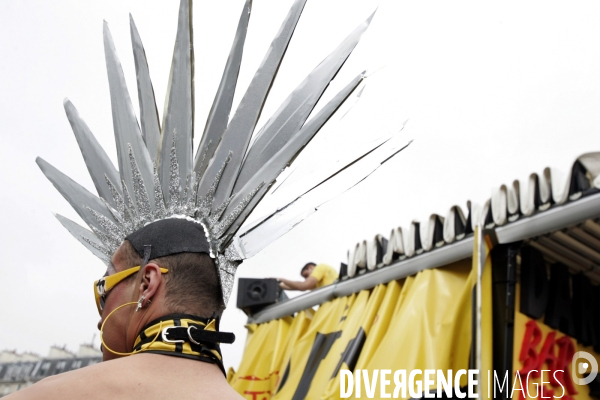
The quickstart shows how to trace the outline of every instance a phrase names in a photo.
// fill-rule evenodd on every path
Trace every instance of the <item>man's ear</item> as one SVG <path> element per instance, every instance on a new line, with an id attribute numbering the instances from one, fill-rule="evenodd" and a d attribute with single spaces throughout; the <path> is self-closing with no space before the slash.
<path id="1" fill-rule="evenodd" d="M 139 290 L 141 295 L 146 299 L 144 304 L 141 306 L 145 306 L 149 300 L 153 298 L 157 292 L 163 281 L 163 277 L 159 267 L 156 263 L 150 262 L 143 269 L 142 274 L 142 278 Z"/>

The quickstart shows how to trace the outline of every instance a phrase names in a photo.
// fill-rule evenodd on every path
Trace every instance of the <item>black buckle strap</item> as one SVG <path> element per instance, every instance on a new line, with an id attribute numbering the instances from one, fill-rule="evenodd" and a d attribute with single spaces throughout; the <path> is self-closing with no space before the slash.
<path id="1" fill-rule="evenodd" d="M 235 334 L 228 332 L 223 332 L 204 330 L 202 326 L 194 325 L 190 325 L 189 327 L 177 326 L 171 326 L 163 329 L 161 335 L 162 340 L 167 343 L 182 343 L 188 340 L 193 343 L 199 345 L 203 342 L 224 343 L 229 344 L 235 342 Z"/>

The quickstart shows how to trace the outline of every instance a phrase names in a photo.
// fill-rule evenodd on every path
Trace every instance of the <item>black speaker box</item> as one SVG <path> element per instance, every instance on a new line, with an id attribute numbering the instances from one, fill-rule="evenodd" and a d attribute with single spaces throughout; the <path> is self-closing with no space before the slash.
<path id="1" fill-rule="evenodd" d="M 287 297 L 279 285 L 279 282 L 275 279 L 271 278 L 267 279 L 239 278 L 238 283 L 237 307 L 243 310 L 246 314 L 250 315 L 269 305 L 273 304 L 281 300 L 287 299 Z"/>

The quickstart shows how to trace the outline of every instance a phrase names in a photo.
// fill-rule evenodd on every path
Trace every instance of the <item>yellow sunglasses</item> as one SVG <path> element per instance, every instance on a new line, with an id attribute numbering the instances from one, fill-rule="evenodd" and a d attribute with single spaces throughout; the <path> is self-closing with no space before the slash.
<path id="1" fill-rule="evenodd" d="M 98 311 L 100 315 L 101 315 L 104 308 L 107 295 L 109 291 L 113 289 L 116 285 L 125 279 L 139 271 L 141 267 L 140 266 L 136 266 L 114 274 L 113 275 L 105 276 L 98 280 L 94 282 L 94 289 L 95 299 Z M 165 274 L 169 270 L 165 268 L 160 268 L 161 273 Z"/>

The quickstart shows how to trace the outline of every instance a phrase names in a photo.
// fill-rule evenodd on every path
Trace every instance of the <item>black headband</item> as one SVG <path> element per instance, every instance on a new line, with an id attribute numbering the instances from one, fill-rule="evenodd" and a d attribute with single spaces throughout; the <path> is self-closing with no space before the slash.
<path id="1" fill-rule="evenodd" d="M 186 252 L 195 253 L 203 253 L 210 254 L 210 247 L 204 229 L 201 224 L 184 219 L 176 218 L 170 218 L 151 223 L 124 238 L 129 241 L 140 255 L 142 257 L 146 256 L 150 259 Z M 151 246 L 151 251 L 149 257 L 145 253 L 144 246 Z"/>

